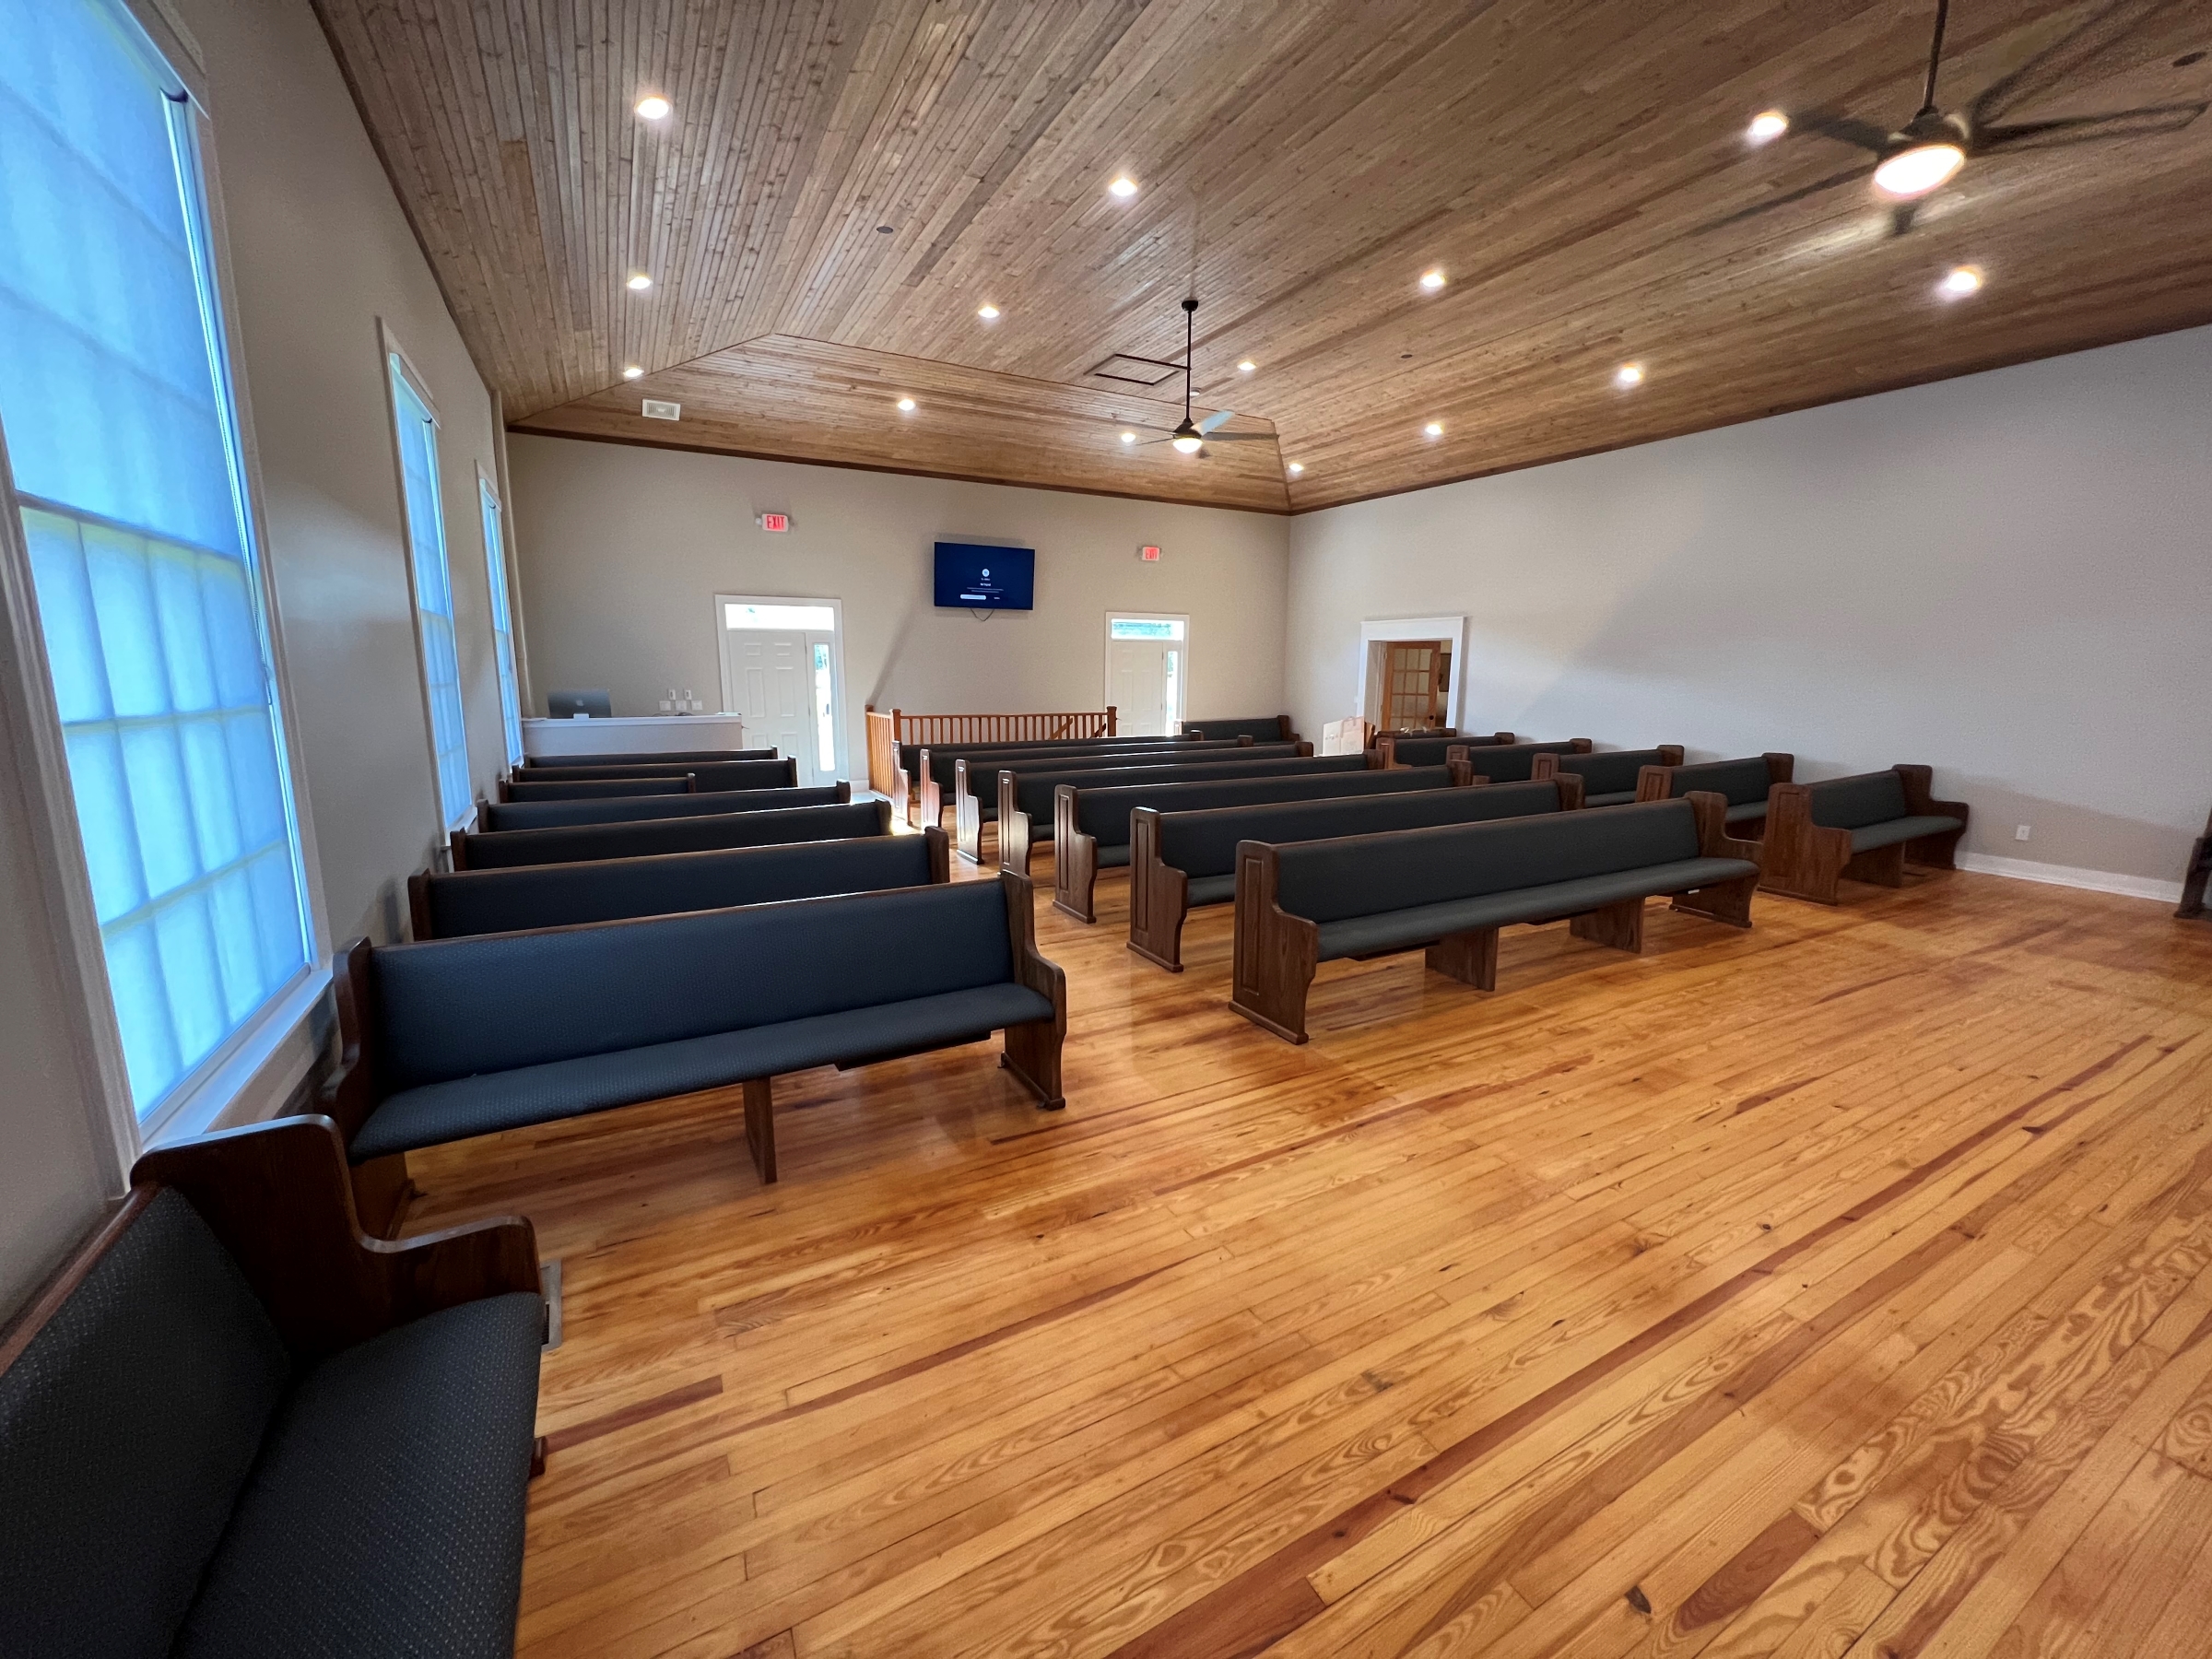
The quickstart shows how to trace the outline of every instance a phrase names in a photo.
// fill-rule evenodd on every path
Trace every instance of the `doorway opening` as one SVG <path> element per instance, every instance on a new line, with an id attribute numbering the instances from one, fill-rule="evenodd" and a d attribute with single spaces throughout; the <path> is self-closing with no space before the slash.
<path id="1" fill-rule="evenodd" d="M 801 786 L 826 786 L 843 772 L 843 671 L 841 660 L 841 602 L 830 598 L 768 597 L 718 594 L 715 599 L 724 712 L 739 717 L 746 747 L 775 747 L 780 754 L 795 759 Z"/>
<path id="2" fill-rule="evenodd" d="M 1360 718 L 1381 731 L 1455 731 L 1462 700 L 1464 616 L 1371 620 L 1361 624 L 1361 675 L 1357 707 Z"/>
<path id="3" fill-rule="evenodd" d="M 1118 711 L 1117 731 L 1129 735 L 1171 735 L 1181 730 L 1188 673 L 1188 616 L 1119 612 L 1107 618 L 1106 677 L 1105 700 Z"/>

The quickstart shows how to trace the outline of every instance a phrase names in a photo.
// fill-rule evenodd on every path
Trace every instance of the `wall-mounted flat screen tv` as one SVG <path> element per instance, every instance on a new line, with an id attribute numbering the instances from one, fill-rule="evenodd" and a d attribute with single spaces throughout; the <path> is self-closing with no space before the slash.
<path id="1" fill-rule="evenodd" d="M 937 607 L 999 610 L 1030 610 L 1033 608 L 1035 549 L 938 541 L 935 546 L 935 603 Z"/>

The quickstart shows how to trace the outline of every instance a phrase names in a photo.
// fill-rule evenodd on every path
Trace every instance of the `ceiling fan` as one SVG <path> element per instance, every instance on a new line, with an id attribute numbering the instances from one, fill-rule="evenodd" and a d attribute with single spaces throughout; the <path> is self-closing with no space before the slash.
<path id="1" fill-rule="evenodd" d="M 1182 367 L 1185 381 L 1185 407 L 1182 420 L 1172 429 L 1132 423 L 1119 423 L 1164 435 L 1142 441 L 1135 448 L 1164 442 L 1171 443 L 1179 453 L 1203 456 L 1206 441 L 1274 441 L 1273 433 L 1225 433 L 1218 429 L 1235 416 L 1233 410 L 1219 410 L 1194 423 L 1192 414 L 1192 365 L 1194 360 L 1194 316 L 1199 302 L 1194 296 L 1181 301 L 1186 319 L 1186 354 Z"/>
<path id="2" fill-rule="evenodd" d="M 2186 126 L 2210 108 L 2204 100 L 2012 124 L 1994 119 L 2025 78 L 2112 14 L 2111 9 L 2077 28 L 1987 88 L 1961 110 L 1946 112 L 1937 105 L 1936 93 L 1950 0 L 1938 0 L 1922 106 L 1903 127 L 1891 133 L 1855 118 L 1818 111 L 1790 116 L 1790 124 L 1868 151 L 1872 160 L 1716 221 L 1705 229 L 1721 229 L 1870 175 L 1877 194 L 1891 203 L 1891 236 L 1906 234 L 1922 200 L 1957 174 L 1969 161 L 2000 153 L 2171 132 Z"/>

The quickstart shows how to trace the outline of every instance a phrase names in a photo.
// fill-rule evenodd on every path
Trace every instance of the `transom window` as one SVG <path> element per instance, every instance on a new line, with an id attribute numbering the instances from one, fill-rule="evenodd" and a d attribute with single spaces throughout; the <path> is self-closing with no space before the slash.
<path id="1" fill-rule="evenodd" d="M 1183 639 L 1185 623 L 1181 619 L 1115 618 L 1110 619 L 1110 639 L 1137 641 L 1180 641 Z"/>

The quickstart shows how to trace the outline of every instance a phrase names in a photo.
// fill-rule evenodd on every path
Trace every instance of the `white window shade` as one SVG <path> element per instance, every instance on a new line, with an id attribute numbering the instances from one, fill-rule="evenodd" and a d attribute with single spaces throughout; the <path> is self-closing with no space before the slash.
<path id="1" fill-rule="evenodd" d="M 147 1114 L 305 968 L 311 949 L 297 838 L 205 225 L 194 116 L 174 77 L 124 11 L 101 0 L 0 0 L 0 417 L 24 530 L 110 990 L 135 1107 Z"/>

